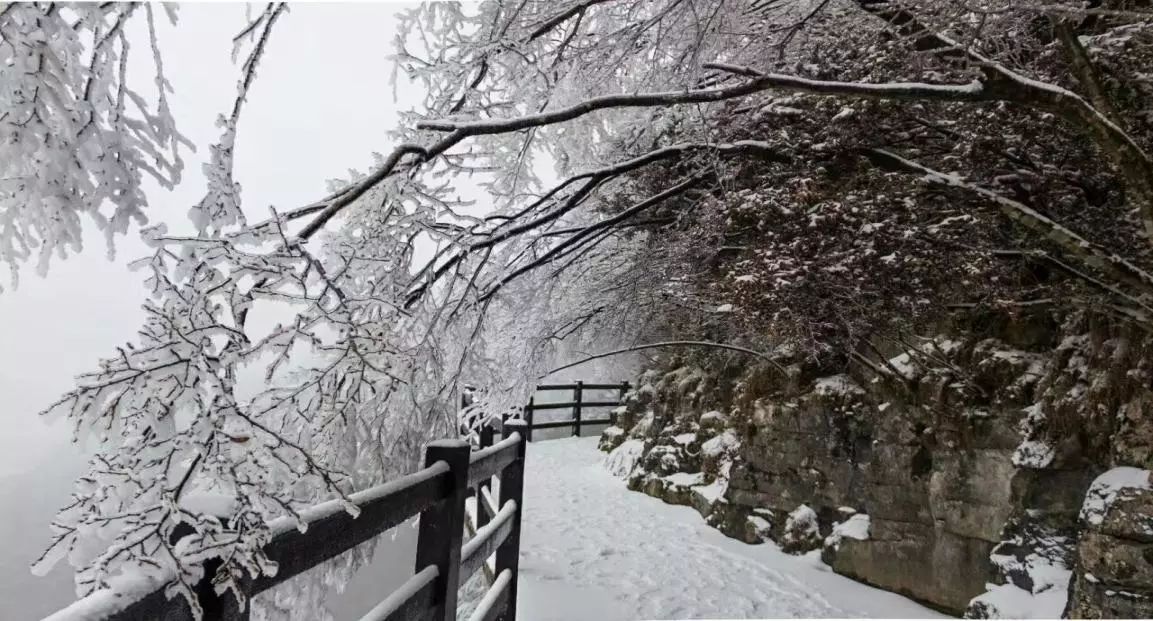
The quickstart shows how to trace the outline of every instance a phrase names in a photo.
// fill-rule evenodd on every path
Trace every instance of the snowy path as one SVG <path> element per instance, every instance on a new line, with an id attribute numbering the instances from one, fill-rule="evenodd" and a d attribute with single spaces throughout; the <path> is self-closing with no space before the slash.
<path id="1" fill-rule="evenodd" d="M 596 438 L 554 440 L 529 444 L 518 607 L 524 621 L 632 621 L 645 619 L 754 618 L 783 617 L 938 617 L 942 615 L 900 596 L 875 589 L 836 575 L 812 556 L 798 557 L 783 554 L 773 544 L 747 545 L 712 530 L 692 508 L 668 505 L 657 499 L 627 490 L 623 481 L 612 477 L 601 465 L 604 454 L 596 450 Z"/>

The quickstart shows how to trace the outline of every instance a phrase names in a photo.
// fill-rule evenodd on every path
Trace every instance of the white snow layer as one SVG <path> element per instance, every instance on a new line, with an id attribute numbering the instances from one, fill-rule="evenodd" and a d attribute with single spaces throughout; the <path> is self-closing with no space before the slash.
<path id="1" fill-rule="evenodd" d="M 1039 593 L 1031 593 L 1012 584 L 990 585 L 988 591 L 973 599 L 970 605 L 977 603 L 985 603 L 985 610 L 993 619 L 1060 619 L 1067 600 L 1066 590 L 1062 588 L 1051 588 Z"/>
<path id="2" fill-rule="evenodd" d="M 732 430 L 726 430 L 717 436 L 708 440 L 701 445 L 701 451 L 703 455 L 711 457 L 718 457 L 725 453 L 735 449 L 739 444 L 739 440 L 736 435 Z"/>
<path id="3" fill-rule="evenodd" d="M 1044 552 L 1053 552 L 1070 544 L 1063 537 L 1051 537 L 1035 543 L 1037 550 L 1021 558 L 1015 553 L 1001 554 L 991 554 L 991 561 L 1000 568 L 1003 574 L 1018 572 L 1028 575 L 1032 584 L 1032 591 L 1026 590 L 1011 583 L 1000 585 L 986 584 L 987 591 L 971 600 L 971 605 L 983 605 L 984 612 L 991 618 L 1060 618 L 1066 604 L 1069 583 L 1073 573 L 1058 556 Z"/>
<path id="4" fill-rule="evenodd" d="M 868 540 L 870 535 L 870 528 L 871 522 L 870 517 L 866 514 L 854 514 L 844 521 L 836 524 L 833 528 L 831 533 L 824 541 L 825 545 L 839 546 L 842 539 L 847 538 L 858 540 Z"/>
<path id="5" fill-rule="evenodd" d="M 788 515 L 785 527 L 786 532 L 810 533 L 818 531 L 818 517 L 815 511 L 806 505 L 803 504 L 798 506 L 795 510 Z"/>
<path id="6" fill-rule="evenodd" d="M 643 452 L 644 442 L 638 439 L 630 439 L 613 449 L 605 459 L 605 466 L 609 473 L 616 477 L 627 477 L 635 467 Z"/>
<path id="7" fill-rule="evenodd" d="M 824 396 L 846 396 L 865 393 L 863 389 L 847 375 L 841 374 L 819 378 L 814 381 L 814 391 L 817 395 Z"/>
<path id="8" fill-rule="evenodd" d="M 1091 524 L 1097 525 L 1101 524 L 1108 509 L 1117 499 L 1126 497 L 1132 491 L 1146 490 L 1153 489 L 1153 484 L 1150 479 L 1151 471 L 1132 467 L 1118 467 L 1105 472 L 1094 480 L 1086 494 L 1080 514 L 1081 519 Z"/>
<path id="9" fill-rule="evenodd" d="M 900 596 L 858 583 L 836 574 L 811 556 L 797 557 L 784 554 L 772 543 L 749 545 L 727 537 L 711 527 L 691 507 L 668 505 L 657 499 L 630 490 L 602 466 L 595 438 L 571 438 L 533 443 L 528 448 L 518 600 L 519 617 L 533 621 L 632 621 L 640 619 L 821 617 L 941 617 L 938 613 Z"/>
<path id="10" fill-rule="evenodd" d="M 704 485 L 704 473 L 690 473 L 678 472 L 664 477 L 664 480 L 674 485 L 681 487 L 688 487 Z"/>
<path id="11" fill-rule="evenodd" d="M 1055 449 L 1045 441 L 1034 439 L 1025 439 L 1016 449 L 1012 457 L 1013 464 L 1019 467 L 1040 469 L 1050 465 L 1056 454 Z M 1029 438 L 1035 435 L 1036 431 L 1042 426 L 1046 416 L 1041 403 L 1035 403 L 1021 410 L 1027 415 L 1021 422 L 1020 428 L 1023 437 Z"/>

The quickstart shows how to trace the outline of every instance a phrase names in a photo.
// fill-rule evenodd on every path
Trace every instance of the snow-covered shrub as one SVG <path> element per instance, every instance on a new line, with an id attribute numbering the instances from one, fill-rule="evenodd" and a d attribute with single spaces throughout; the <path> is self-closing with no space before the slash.
<path id="1" fill-rule="evenodd" d="M 779 542 L 782 549 L 787 552 L 804 552 L 820 547 L 822 543 L 820 535 L 818 517 L 815 511 L 807 505 L 802 504 L 788 514 Z"/>

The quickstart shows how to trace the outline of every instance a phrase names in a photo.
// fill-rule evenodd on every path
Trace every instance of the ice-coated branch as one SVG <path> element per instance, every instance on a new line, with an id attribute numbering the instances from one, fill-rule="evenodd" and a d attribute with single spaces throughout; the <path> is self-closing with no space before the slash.
<path id="1" fill-rule="evenodd" d="M 787 375 L 787 370 L 768 353 L 760 352 L 743 347 L 729 344 L 703 341 L 667 341 L 628 347 L 585 357 L 579 360 L 551 369 L 539 377 L 541 378 L 596 360 L 612 356 L 651 349 L 675 347 L 697 347 L 727 350 L 750 355 L 769 363 L 782 373 Z"/>
<path id="2" fill-rule="evenodd" d="M 510 282 L 523 274 L 553 261 L 575 245 L 581 244 L 585 239 L 602 231 L 610 229 L 674 197 L 678 196 L 703 181 L 708 175 L 699 172 L 691 175 L 683 181 L 622 211 L 617 215 L 588 226 L 568 237 L 525 265 L 511 271 L 489 287 L 478 299 L 478 303 L 482 303 L 492 297 Z"/>
<path id="3" fill-rule="evenodd" d="M 1086 132 L 1110 158 L 1129 184 L 1133 202 L 1139 213 L 1148 243 L 1153 244 L 1153 159 L 1129 133 L 1109 117 L 1111 109 L 1092 76 L 1092 70 L 1079 44 L 1068 40 L 1072 33 L 1065 32 L 1058 26 L 1058 38 L 1066 39 L 1064 45 L 1071 54 L 1074 71 L 1091 96 L 1089 100 L 1059 85 L 1032 79 L 925 26 L 912 11 L 900 3 L 854 0 L 862 9 L 889 24 L 898 35 L 913 39 L 917 48 L 945 56 L 959 56 L 976 65 L 985 74 L 984 88 L 991 100 L 1008 101 L 1026 107 L 1045 110 L 1059 115 L 1077 129 Z M 1062 15 L 1062 10 L 1056 6 L 1054 16 Z"/>
<path id="4" fill-rule="evenodd" d="M 846 82 L 815 80 L 792 75 L 772 73 L 764 73 L 750 67 L 711 62 L 703 65 L 707 69 L 713 69 L 752 78 L 754 83 L 760 86 L 759 90 L 771 89 L 829 95 L 855 96 L 870 98 L 927 101 L 958 101 L 965 102 L 990 101 L 990 96 L 982 82 L 975 80 L 965 84 L 940 84 L 905 82 L 877 83 Z"/>
<path id="5" fill-rule="evenodd" d="M 77 4 L 62 10 L 60 4 L 6 3 L 0 17 L 0 80 L 5 92 L 0 101 L 0 217 L 0 263 L 8 265 L 16 285 L 20 266 L 32 260 L 43 275 L 53 258 L 80 250 L 87 219 L 104 234 L 111 254 L 116 237 L 126 232 L 131 224 L 146 222 L 147 200 L 141 185 L 148 176 L 166 188 L 179 182 L 183 168 L 181 151 L 190 144 L 177 130 L 166 100 L 169 88 L 156 47 L 153 53 L 157 97 L 151 101 L 128 85 L 129 48 L 125 27 L 142 13 L 148 13 L 150 39 L 155 40 L 150 10 L 138 11 L 137 3 Z"/>
<path id="6" fill-rule="evenodd" d="M 443 257 L 438 254 L 414 277 L 414 286 L 409 294 L 406 307 L 412 304 L 470 253 L 484 250 L 552 223 L 577 208 L 600 184 L 660 161 L 677 160 L 698 153 L 711 153 L 717 155 L 752 155 L 777 163 L 790 163 L 791 157 L 763 141 L 741 140 L 730 143 L 713 144 L 703 143 L 683 143 L 660 148 L 622 162 L 571 176 L 525 207 L 508 216 L 501 217 L 502 224 L 486 232 L 473 227 L 469 232 L 480 239 L 464 243 L 462 248 L 439 265 L 435 265 Z M 532 219 L 524 219 L 577 181 L 586 181 L 583 185 L 565 199 L 558 207 Z"/>
<path id="7" fill-rule="evenodd" d="M 925 180 L 931 183 L 964 189 L 990 201 L 1005 215 L 1025 228 L 1052 242 L 1067 256 L 1092 269 L 1133 287 L 1141 298 L 1153 295 L 1153 276 L 1130 261 L 1091 242 L 1062 224 L 1056 222 L 1027 205 L 970 182 L 957 175 L 940 172 L 886 150 L 873 148 L 865 154 L 875 162 L 887 168 L 922 175 Z"/>
<path id="8" fill-rule="evenodd" d="M 447 136 L 428 147 L 406 144 L 393 150 L 383 164 L 372 173 L 352 186 L 332 195 L 328 198 L 284 214 L 285 219 L 292 220 L 319 212 L 317 216 L 304 227 L 298 237 L 302 239 L 310 238 L 338 213 L 385 180 L 395 174 L 445 154 L 450 149 L 469 137 L 513 133 L 521 130 L 561 123 L 604 109 L 661 106 L 690 103 L 717 102 L 744 96 L 767 88 L 754 81 L 736 86 L 692 91 L 610 96 L 595 98 L 567 109 L 502 120 L 467 122 L 430 121 L 418 123 L 418 128 L 449 132 Z M 400 166 L 403 157 L 415 153 L 420 157 L 408 166 Z M 750 149 L 755 146 L 751 143 L 738 147 Z"/>
<path id="9" fill-rule="evenodd" d="M 460 132 L 469 136 L 492 135 L 519 131 L 531 128 L 566 122 L 597 111 L 619 108 L 667 106 L 686 104 L 719 102 L 744 96 L 765 90 L 771 86 L 766 80 L 754 79 L 738 85 L 692 90 L 616 95 L 609 95 L 593 98 L 566 108 L 513 118 L 481 121 L 423 121 L 417 124 L 418 129 L 446 132 Z"/>

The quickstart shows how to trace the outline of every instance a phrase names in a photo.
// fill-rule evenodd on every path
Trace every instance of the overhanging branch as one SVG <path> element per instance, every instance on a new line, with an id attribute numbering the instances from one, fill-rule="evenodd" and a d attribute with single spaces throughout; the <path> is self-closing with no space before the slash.
<path id="1" fill-rule="evenodd" d="M 666 341 L 629 347 L 590 356 L 574 362 L 555 368 L 540 376 L 541 378 L 595 360 L 616 355 L 656 348 L 677 347 L 699 347 L 721 349 L 751 355 L 768 362 L 783 374 L 787 374 L 787 370 L 768 354 L 742 347 L 733 345 L 703 341 Z"/>
<path id="2" fill-rule="evenodd" d="M 882 149 L 868 149 L 863 154 L 876 164 L 889 170 L 920 174 L 927 182 L 963 189 L 989 200 L 1006 216 L 1033 232 L 1052 242 L 1068 256 L 1099 273 L 1106 274 L 1117 282 L 1132 286 L 1142 296 L 1153 294 L 1153 276 L 1129 261 L 1093 243 L 1071 230 L 1024 204 L 968 181 L 957 175 L 946 174 Z"/>

